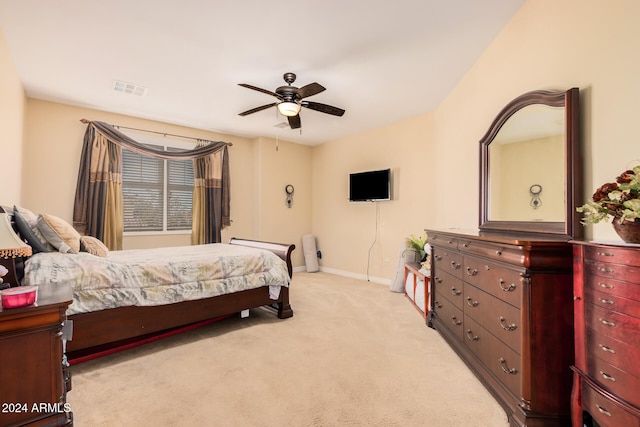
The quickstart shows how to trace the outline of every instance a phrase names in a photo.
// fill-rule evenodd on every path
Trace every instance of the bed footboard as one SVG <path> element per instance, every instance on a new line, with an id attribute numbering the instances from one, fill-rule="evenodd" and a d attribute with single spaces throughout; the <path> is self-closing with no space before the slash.
<path id="1" fill-rule="evenodd" d="M 295 244 L 284 244 L 243 239 L 232 237 L 228 243 L 232 245 L 237 245 L 268 250 L 274 253 L 286 262 L 288 270 L 289 276 L 292 277 L 293 270 L 291 258 L 291 253 L 295 248 Z"/>

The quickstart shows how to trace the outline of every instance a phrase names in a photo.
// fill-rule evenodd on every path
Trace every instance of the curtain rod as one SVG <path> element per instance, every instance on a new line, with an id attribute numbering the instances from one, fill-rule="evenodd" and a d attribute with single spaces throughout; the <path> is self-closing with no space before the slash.
<path id="1" fill-rule="evenodd" d="M 138 131 L 152 133 L 162 135 L 166 137 L 167 136 L 177 137 L 199 141 L 205 140 L 206 139 L 180 135 L 161 132 L 142 129 L 128 127 L 117 125 L 111 125 L 114 127 L 120 129 L 120 128 Z M 80 119 L 81 123 L 88 124 L 91 122 L 86 119 Z M 233 143 L 227 142 L 225 143 L 229 146 L 233 146 Z"/>

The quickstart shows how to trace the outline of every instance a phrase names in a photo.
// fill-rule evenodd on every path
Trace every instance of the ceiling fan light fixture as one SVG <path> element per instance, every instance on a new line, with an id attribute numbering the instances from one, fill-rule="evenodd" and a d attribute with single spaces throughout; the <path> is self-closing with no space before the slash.
<path id="1" fill-rule="evenodd" d="M 283 101 L 278 104 L 277 107 L 280 113 L 285 116 L 290 117 L 296 116 L 299 112 L 301 108 L 301 105 L 295 102 L 289 101 Z"/>

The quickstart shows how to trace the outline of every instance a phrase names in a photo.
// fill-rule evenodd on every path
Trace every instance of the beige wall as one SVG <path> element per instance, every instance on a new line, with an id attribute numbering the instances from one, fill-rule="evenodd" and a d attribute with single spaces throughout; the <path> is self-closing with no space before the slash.
<path id="1" fill-rule="evenodd" d="M 381 235 L 379 242 L 381 257 L 376 254 L 371 268 L 374 275 L 391 280 L 395 271 L 393 259 L 385 263 L 386 258 L 395 256 L 398 245 L 406 235 L 426 227 L 478 229 L 479 141 L 500 109 L 513 98 L 531 90 L 580 88 L 585 184 L 584 197 L 589 198 L 596 187 L 612 180 L 632 162 L 640 162 L 640 128 L 637 124 L 637 101 L 640 97 L 640 55 L 636 55 L 640 31 L 637 19 L 640 14 L 640 2 L 636 0 L 528 0 L 440 106 L 435 111 L 408 121 L 314 148 L 313 230 L 325 255 L 320 266 L 362 275 L 366 274 L 368 249 L 374 239 L 375 211 L 372 206 L 353 205 L 346 202 L 346 178 L 349 171 L 387 166 L 401 171 L 394 183 L 402 188 L 392 202 L 380 203 Z M 608 223 L 586 229 L 587 237 L 609 240 L 619 240 Z"/>
<path id="2" fill-rule="evenodd" d="M 229 150 L 231 179 L 231 211 L 232 225 L 223 231 L 223 242 L 232 237 L 250 238 L 298 244 L 302 235 L 310 232 L 309 196 L 304 196 L 305 190 L 310 187 L 311 147 L 280 141 L 278 151 L 274 154 L 267 148 L 269 141 L 253 140 L 83 108 L 30 99 L 27 103 L 25 142 L 25 170 L 22 181 L 22 204 L 35 212 L 48 212 L 71 222 L 79 159 L 86 125 L 80 123 L 80 119 L 98 120 L 123 126 L 213 140 L 222 140 L 234 144 Z M 190 244 L 190 235 L 185 235 L 155 236 L 125 236 L 124 249 Z M 284 204 L 284 182 L 300 185 L 300 195 L 294 208 L 288 209 Z M 302 249 L 293 253 L 294 266 L 303 265 Z"/>
<path id="3" fill-rule="evenodd" d="M 433 165 L 439 160 L 433 156 L 433 124 L 431 113 L 368 132 L 313 147 L 313 231 L 317 238 L 318 249 L 322 251 L 321 267 L 327 270 L 367 278 L 373 281 L 386 281 L 395 274 L 400 246 L 407 235 L 422 233 L 425 226 L 431 222 L 431 211 L 437 202 L 429 199 L 428 188 L 434 185 Z M 348 202 L 348 177 L 350 172 L 392 168 L 392 200 L 380 202 Z"/>
<path id="4" fill-rule="evenodd" d="M 2 178 L 0 182 L 0 204 L 10 206 L 21 203 L 21 185 L 23 149 L 23 131 L 25 94 L 10 53 L 1 30 L 0 31 L 0 161 L 2 165 Z"/>

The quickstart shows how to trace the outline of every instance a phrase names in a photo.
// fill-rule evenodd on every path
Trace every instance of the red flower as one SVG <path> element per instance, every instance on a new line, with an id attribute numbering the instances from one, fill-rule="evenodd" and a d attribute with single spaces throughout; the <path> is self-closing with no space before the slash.
<path id="1" fill-rule="evenodd" d="M 618 184 L 616 183 L 606 183 L 596 190 L 592 197 L 594 202 L 599 202 L 607 199 L 610 192 L 618 189 Z"/>

